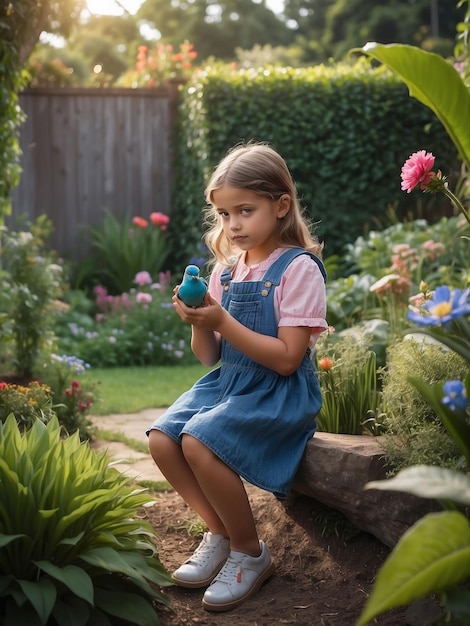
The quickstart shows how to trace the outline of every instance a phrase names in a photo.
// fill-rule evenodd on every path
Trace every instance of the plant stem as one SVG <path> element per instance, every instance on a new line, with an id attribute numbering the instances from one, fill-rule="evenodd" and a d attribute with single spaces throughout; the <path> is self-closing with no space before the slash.
<path id="1" fill-rule="evenodd" d="M 470 224 L 470 216 L 469 214 L 459 199 L 458 199 L 446 186 L 442 191 L 453 203 L 456 207 L 463 215 L 468 223 Z"/>

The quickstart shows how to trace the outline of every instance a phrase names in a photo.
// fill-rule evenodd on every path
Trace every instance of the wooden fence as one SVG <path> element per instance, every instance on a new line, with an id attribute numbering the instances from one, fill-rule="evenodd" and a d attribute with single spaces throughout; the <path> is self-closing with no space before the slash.
<path id="1" fill-rule="evenodd" d="M 85 226 L 102 222 L 106 208 L 118 216 L 137 215 L 147 218 L 152 211 L 171 213 L 170 185 L 171 177 L 171 129 L 176 109 L 177 87 L 157 89 L 28 89 L 20 95 L 20 105 L 27 117 L 21 130 L 22 168 L 21 180 L 12 197 L 12 218 L 8 221 L 14 225 L 18 217 L 33 219 L 44 213 L 53 221 L 54 231 L 51 247 L 72 260 L 83 260 L 89 248 Z"/>

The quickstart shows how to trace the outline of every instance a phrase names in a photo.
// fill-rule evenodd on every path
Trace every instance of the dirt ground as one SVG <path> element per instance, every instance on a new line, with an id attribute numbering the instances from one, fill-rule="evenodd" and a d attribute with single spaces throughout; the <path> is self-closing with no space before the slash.
<path id="1" fill-rule="evenodd" d="M 299 626 L 354 626 L 367 599 L 378 570 L 390 551 L 371 535 L 354 530 L 350 524 L 333 517 L 324 508 L 316 509 L 315 501 L 300 496 L 281 502 L 268 493 L 247 484 L 247 489 L 257 523 L 260 536 L 266 543 L 276 564 L 276 572 L 256 595 L 234 610 L 223 613 L 209 613 L 200 606 L 204 589 L 189 590 L 173 586 L 165 589 L 165 593 L 172 601 L 174 612 L 162 606 L 158 610 L 162 626 L 187 626 L 197 624 L 208 626 L 268 626 L 282 624 L 293 624 Z M 193 551 L 201 539 L 189 531 L 190 524 L 196 520 L 193 512 L 184 504 L 178 494 L 170 492 L 160 495 L 156 506 L 146 509 L 146 515 L 158 534 L 160 559 L 168 571 L 174 571 Z M 405 609 L 399 609 L 387 613 L 372 623 L 384 626 L 405 625 Z"/>

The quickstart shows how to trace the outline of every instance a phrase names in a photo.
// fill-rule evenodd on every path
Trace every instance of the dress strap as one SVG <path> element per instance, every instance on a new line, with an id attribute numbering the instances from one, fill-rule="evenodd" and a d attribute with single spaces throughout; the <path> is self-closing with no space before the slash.
<path id="1" fill-rule="evenodd" d="M 317 256 L 301 247 L 293 247 L 286 250 L 267 270 L 262 280 L 266 283 L 267 282 L 277 285 L 280 284 L 282 276 L 288 266 L 294 259 L 303 254 L 306 254 L 312 258 L 317 264 L 326 283 L 327 279 L 327 274 L 323 263 Z"/>

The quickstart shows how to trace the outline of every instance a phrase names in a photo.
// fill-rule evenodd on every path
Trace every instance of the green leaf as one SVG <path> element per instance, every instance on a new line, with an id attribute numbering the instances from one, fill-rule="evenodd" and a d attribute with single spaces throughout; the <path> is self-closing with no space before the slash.
<path id="1" fill-rule="evenodd" d="M 23 592 L 36 611 L 42 623 L 46 625 L 54 606 L 57 595 L 57 590 L 53 583 L 48 579 L 44 578 L 40 578 L 37 582 L 33 582 L 19 579 L 18 582 Z"/>
<path id="2" fill-rule="evenodd" d="M 470 476 L 455 470 L 431 466 L 420 465 L 406 468 L 402 470 L 395 476 L 389 480 L 373 481 L 367 483 L 364 489 L 372 489 L 396 491 L 409 493 L 419 497 L 442 500 L 449 500 L 465 505 L 470 505 Z"/>
<path id="3" fill-rule="evenodd" d="M 363 626 L 379 615 L 393 608 L 407 604 L 430 593 L 438 593 L 452 587 L 470 576 L 470 523 L 462 513 L 452 511 L 430 514 L 421 519 L 402 536 L 391 554 L 379 571 L 373 590 L 356 625 Z"/>
<path id="4" fill-rule="evenodd" d="M 468 121 L 470 117 L 470 93 L 455 68 L 441 56 L 423 50 L 413 46 L 398 44 L 383 45 L 373 42 L 368 42 L 363 48 L 352 50 L 355 52 L 359 51 L 381 62 L 398 75 L 408 87 L 410 95 L 432 110 L 441 122 L 458 150 L 459 155 L 470 170 L 470 134 L 468 130 Z"/>
<path id="5" fill-rule="evenodd" d="M 150 602 L 142 597 L 134 593 L 120 592 L 118 593 L 97 588 L 96 591 L 96 606 L 107 613 L 141 626 L 155 626 L 158 622 L 158 617 L 155 610 Z"/>
<path id="6" fill-rule="evenodd" d="M 59 567 L 48 561 L 34 561 L 35 565 L 50 576 L 60 581 L 72 591 L 77 596 L 85 600 L 93 605 L 93 584 L 91 578 L 83 569 L 73 565 L 68 565 L 64 567 Z"/>
<path id="7" fill-rule="evenodd" d="M 28 536 L 24 534 L 7 535 L 5 534 L 0 534 L 0 548 L 5 546 L 7 545 L 16 539 L 20 538 L 24 538 Z"/>

